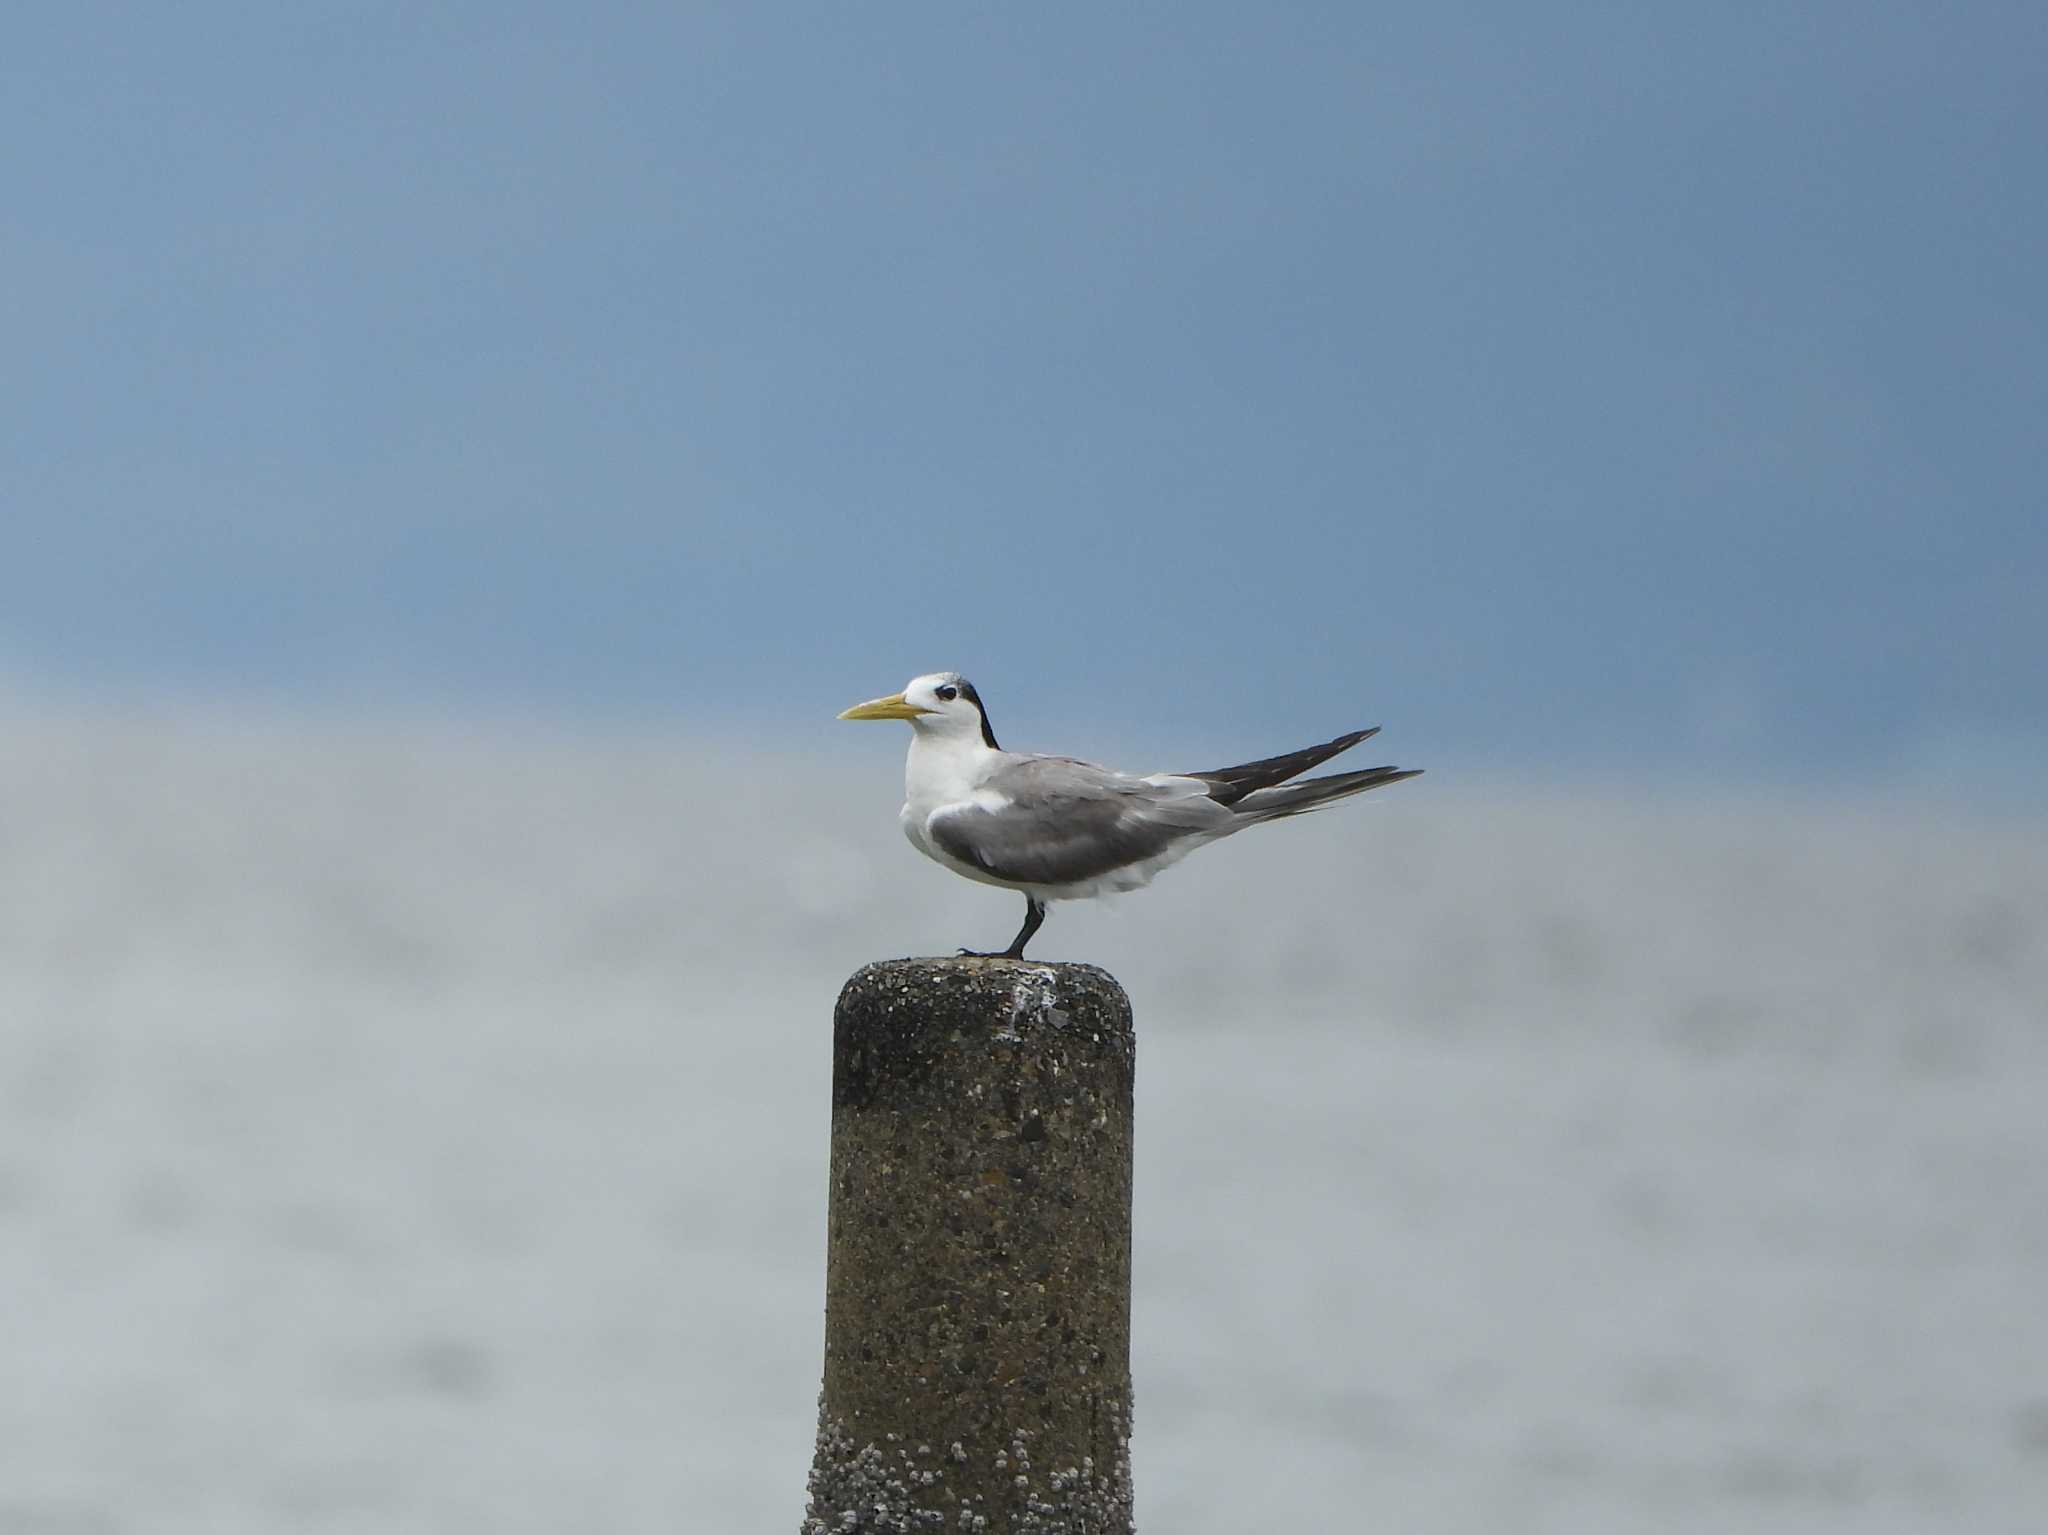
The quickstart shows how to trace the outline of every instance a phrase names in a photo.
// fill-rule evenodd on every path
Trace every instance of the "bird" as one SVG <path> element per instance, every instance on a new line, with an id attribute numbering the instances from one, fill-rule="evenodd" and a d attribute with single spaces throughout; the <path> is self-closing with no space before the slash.
<path id="1" fill-rule="evenodd" d="M 963 957 L 1018 960 L 1045 920 L 1048 903 L 1136 890 L 1194 849 L 1261 823 L 1310 812 L 1359 793 L 1418 776 L 1421 771 L 1382 766 L 1296 781 L 1297 776 L 1377 734 L 1378 726 L 1348 732 L 1320 744 L 1239 765 L 1199 772 L 1132 775 L 1070 757 L 1010 752 L 1000 747 L 979 691 L 957 672 L 943 671 L 914 677 L 901 691 L 841 711 L 839 720 L 904 720 L 912 727 L 900 824 L 916 849 L 957 875 L 1022 893 L 1028 905 L 1023 925 L 1005 950 L 958 950 Z"/>

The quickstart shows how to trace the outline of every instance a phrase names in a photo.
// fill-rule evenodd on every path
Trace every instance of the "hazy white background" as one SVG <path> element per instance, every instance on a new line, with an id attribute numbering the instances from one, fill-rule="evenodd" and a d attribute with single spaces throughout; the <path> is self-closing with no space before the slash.
<path id="1" fill-rule="evenodd" d="M 897 728 L 816 763 L 651 739 L 421 726 L 380 730 L 14 716 L 8 723 L 0 1010 L 0 1287 L 6 1294 L 0 1530 L 513 1530 L 790 1529 L 800 1505 L 820 1355 L 830 1002 L 865 959 L 1002 940 L 1011 902 L 923 865 L 893 829 Z M 1133 993 L 1141 1035 L 1135 1325 L 1141 1522 L 1217 1531 L 1382 1522 L 1412 1530 L 2032 1530 L 2048 1492 L 2048 1207 L 2044 1202 L 2048 867 L 2038 823 L 1850 806 L 1441 793 L 1430 779 L 1212 850 L 1121 904 L 1056 909 L 1038 948 L 1112 966 Z"/>
<path id="2" fill-rule="evenodd" d="M 830 1002 L 860 962 L 1006 939 L 1014 901 L 924 866 L 894 830 L 901 732 L 829 717 L 936 665 L 970 670 L 1007 741 L 1154 767 L 1210 766 L 1382 721 L 1370 758 L 1431 770 L 1385 795 L 1213 849 L 1117 907 L 1057 910 L 1036 948 L 1116 971 L 1140 1019 L 1137 1487 L 1144 1529 L 2035 1531 L 2048 1504 L 2048 777 L 2048 520 L 2041 517 L 2048 35 L 2039 6 L 822 7 L 17 5 L 0 32 L 0 1246 L 0 1534 L 759 1530 L 797 1522 L 819 1361 Z"/>

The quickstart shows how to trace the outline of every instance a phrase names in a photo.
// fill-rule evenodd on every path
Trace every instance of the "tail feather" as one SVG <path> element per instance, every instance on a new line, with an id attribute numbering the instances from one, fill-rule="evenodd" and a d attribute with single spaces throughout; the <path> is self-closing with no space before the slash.
<path id="1" fill-rule="evenodd" d="M 1325 743 L 1231 767 L 1179 775 L 1204 781 L 1210 785 L 1209 797 L 1225 805 L 1235 805 L 1256 793 L 1280 784 L 1347 750 L 1379 732 L 1376 726 L 1347 733 Z"/>
<path id="2" fill-rule="evenodd" d="M 1390 765 L 1262 788 L 1246 794 L 1231 805 L 1234 814 L 1242 820 L 1258 822 L 1302 814 L 1372 789 L 1421 775 L 1421 770 L 1403 770 Z"/>

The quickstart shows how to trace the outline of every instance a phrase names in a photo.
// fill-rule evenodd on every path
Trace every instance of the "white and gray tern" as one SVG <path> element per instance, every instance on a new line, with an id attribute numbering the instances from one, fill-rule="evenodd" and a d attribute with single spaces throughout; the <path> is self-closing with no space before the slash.
<path id="1" fill-rule="evenodd" d="M 919 676 L 899 693 L 850 707 L 838 717 L 847 720 L 900 719 L 912 724 L 901 825 L 912 844 L 939 864 L 970 879 L 1019 891 L 1028 899 L 1024 924 L 1005 951 L 959 951 L 974 957 L 1019 959 L 1045 918 L 1047 903 L 1137 889 L 1193 849 L 1259 823 L 1296 815 L 1420 773 L 1384 766 L 1293 782 L 1297 776 L 1376 734 L 1378 727 L 1349 732 L 1326 743 L 1240 765 L 1203 772 L 1133 776 L 1072 758 L 1008 752 L 1000 749 L 977 690 L 956 672 Z"/>

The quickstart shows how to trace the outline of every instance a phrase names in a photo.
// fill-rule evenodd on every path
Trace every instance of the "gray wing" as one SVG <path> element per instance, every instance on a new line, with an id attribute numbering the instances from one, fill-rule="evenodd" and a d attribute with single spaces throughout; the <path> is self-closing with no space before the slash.
<path id="1" fill-rule="evenodd" d="M 1190 778 L 1139 779 L 1070 758 L 1018 757 L 1002 766 L 983 786 L 1005 801 L 1000 807 L 969 805 L 940 812 L 929 821 L 928 836 L 946 854 L 1015 883 L 1057 885 L 1087 881 L 1161 854 L 1186 837 L 1197 836 L 1231 820 L 1230 812 L 1208 797 L 1208 785 Z"/>

